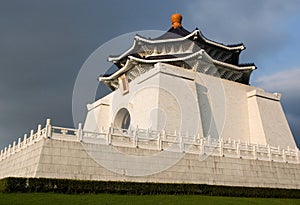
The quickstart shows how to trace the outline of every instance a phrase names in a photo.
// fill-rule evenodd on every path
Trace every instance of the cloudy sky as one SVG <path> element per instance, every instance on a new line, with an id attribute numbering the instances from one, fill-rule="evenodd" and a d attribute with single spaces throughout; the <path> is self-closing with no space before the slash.
<path id="1" fill-rule="evenodd" d="M 242 0 L 208 0 L 204 1 L 160 0 L 145 1 L 139 0 L 121 1 L 111 0 L 107 1 L 81 0 L 0 0 L 0 148 L 1 148 L 27 133 L 39 123 L 45 124 L 45 118 L 52 118 L 54 124 L 62 126 L 73 127 L 72 110 L 72 94 L 76 77 L 86 59 L 100 46 L 111 39 L 125 33 L 143 30 L 167 30 L 170 26 L 169 18 L 172 13 L 177 12 L 183 14 L 183 26 L 190 31 L 197 27 L 210 39 L 226 44 L 230 44 L 243 42 L 247 48 L 241 56 L 241 62 L 255 62 L 258 68 L 252 75 L 251 84 L 263 88 L 269 92 L 282 92 L 282 103 L 292 130 L 297 141 L 300 145 L 300 110 L 298 106 L 300 102 L 300 8 L 300 1 L 296 0 Z"/>

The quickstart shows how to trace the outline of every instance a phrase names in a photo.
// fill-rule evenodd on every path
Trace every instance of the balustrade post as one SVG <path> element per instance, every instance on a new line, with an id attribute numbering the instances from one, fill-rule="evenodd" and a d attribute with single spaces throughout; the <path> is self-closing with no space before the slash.
<path id="1" fill-rule="evenodd" d="M 47 138 L 51 138 L 52 136 L 52 132 L 51 119 L 48 118 L 46 121 L 46 136 Z"/>
<path id="2" fill-rule="evenodd" d="M 166 140 L 167 139 L 166 132 L 164 129 L 162 132 L 162 140 Z M 176 129 L 175 132 L 176 134 Z"/>
<path id="3" fill-rule="evenodd" d="M 30 133 L 30 142 L 34 140 L 33 138 L 34 132 L 34 130 L 31 130 Z"/>
<path id="4" fill-rule="evenodd" d="M 8 155 L 10 156 L 12 149 L 11 148 L 11 144 L 9 144 L 8 148 L 7 152 L 8 150 Z"/>
<path id="5" fill-rule="evenodd" d="M 199 141 L 200 137 L 199 133 L 197 134 L 195 134 L 194 138 L 194 142 L 197 143 Z"/>
<path id="6" fill-rule="evenodd" d="M 134 147 L 138 147 L 138 126 L 137 126 L 134 133 L 133 140 Z"/>
<path id="7" fill-rule="evenodd" d="M 272 161 L 272 157 L 271 148 L 269 144 L 268 145 L 268 151 L 269 161 Z"/>
<path id="8" fill-rule="evenodd" d="M 253 145 L 253 153 L 254 159 L 258 159 L 257 152 L 256 145 Z"/>
<path id="9" fill-rule="evenodd" d="M 220 144 L 220 155 L 222 158 L 224 154 L 223 151 L 224 151 L 223 148 L 223 138 L 221 138 L 219 142 Z"/>
<path id="10" fill-rule="evenodd" d="M 200 141 L 200 155 L 204 155 L 205 153 L 205 140 L 204 142 L 205 138 L 201 138 Z"/>
<path id="11" fill-rule="evenodd" d="M 146 138 L 149 139 L 150 137 L 150 133 L 149 128 L 147 129 Z"/>
<path id="12" fill-rule="evenodd" d="M 211 139 L 210 134 L 207 138 L 207 145 L 210 146 L 211 144 Z"/>
<path id="13" fill-rule="evenodd" d="M 299 150 L 296 146 L 295 150 L 297 163 L 299 164 L 299 160 L 300 162 L 299 157 Z"/>
<path id="14" fill-rule="evenodd" d="M 21 146 L 21 138 L 18 138 L 18 145 L 17 145 L 19 149 Z"/>
<path id="15" fill-rule="evenodd" d="M 284 162 L 286 162 L 286 154 L 284 149 L 282 149 L 282 157 Z"/>
<path id="16" fill-rule="evenodd" d="M 41 124 L 38 124 L 37 131 L 37 138 L 40 138 L 41 134 L 41 130 L 42 128 Z"/>
<path id="17" fill-rule="evenodd" d="M 180 143 L 181 149 L 180 147 L 181 151 L 185 152 L 185 148 L 184 137 L 185 136 L 181 135 L 181 145 Z M 186 135 L 186 139 L 189 140 L 189 134 L 187 130 Z"/>
<path id="18" fill-rule="evenodd" d="M 107 137 L 108 145 L 111 145 L 112 143 L 112 135 L 113 129 L 112 125 L 111 125 L 108 130 Z"/>
<path id="19" fill-rule="evenodd" d="M 27 134 L 24 134 L 23 144 L 24 143 L 23 145 L 26 146 L 27 144 Z"/>
<path id="20" fill-rule="evenodd" d="M 77 138 L 79 142 L 82 142 L 83 138 L 83 128 L 82 123 L 79 123 L 78 125 L 78 129 L 76 133 L 77 134 Z"/>
<path id="21" fill-rule="evenodd" d="M 167 140 L 167 136 L 165 128 L 160 135 L 159 133 L 160 137 L 159 135 L 160 139 L 159 142 L 160 140 L 160 150 L 163 150 L 164 148 L 164 141 Z"/>
<path id="22" fill-rule="evenodd" d="M 183 138 L 182 134 L 179 134 L 179 143 L 180 151 L 184 152 L 184 147 Z"/>
<path id="23" fill-rule="evenodd" d="M 177 131 L 175 130 L 174 132 L 175 140 L 177 140 Z M 165 129 L 164 132 L 165 134 Z"/>
<path id="24" fill-rule="evenodd" d="M 12 152 L 13 153 L 15 153 L 16 145 L 16 141 L 13 141 Z"/>
<path id="25" fill-rule="evenodd" d="M 203 143 L 203 138 L 200 138 L 200 144 L 201 146 L 204 142 Z"/>
<path id="26" fill-rule="evenodd" d="M 7 156 L 7 147 L 5 147 L 4 152 L 4 158 L 8 157 Z"/>
<path id="27" fill-rule="evenodd" d="M 161 134 L 159 133 L 158 132 L 157 139 L 158 150 L 162 150 L 162 143 Z"/>
<path id="28" fill-rule="evenodd" d="M 236 146 L 236 152 L 239 159 L 241 157 L 240 152 L 240 143 L 237 143 Z"/>

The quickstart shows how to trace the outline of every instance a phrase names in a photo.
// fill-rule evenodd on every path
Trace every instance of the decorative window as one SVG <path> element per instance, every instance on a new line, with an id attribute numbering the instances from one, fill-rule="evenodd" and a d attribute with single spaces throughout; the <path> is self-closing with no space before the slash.
<path id="1" fill-rule="evenodd" d="M 119 82 L 119 86 L 122 94 L 124 95 L 129 92 L 129 85 L 127 76 L 124 74 L 118 78 Z"/>

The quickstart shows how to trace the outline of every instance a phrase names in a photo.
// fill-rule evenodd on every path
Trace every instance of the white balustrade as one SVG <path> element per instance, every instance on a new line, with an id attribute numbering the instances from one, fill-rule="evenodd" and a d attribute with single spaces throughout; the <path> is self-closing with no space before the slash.
<path id="1" fill-rule="evenodd" d="M 29 139 L 25 133 L 23 140 L 20 137 L 17 142 L 15 141 L 7 147 L 1 150 L 0 157 L 0 161 L 12 155 L 44 138 L 49 138 L 54 140 L 58 139 L 67 141 L 90 142 L 89 139 L 98 140 L 97 142 L 115 146 L 139 147 L 140 146 L 144 149 L 166 150 L 171 147 L 173 151 L 192 153 L 204 154 L 217 156 L 232 157 L 248 159 L 254 159 L 272 161 L 271 160 L 292 163 L 300 163 L 300 153 L 298 148 L 292 149 L 288 146 L 286 150 L 279 147 L 273 147 L 269 145 L 260 145 L 240 142 L 229 138 L 225 141 L 222 138 L 218 139 L 210 137 L 204 138 L 198 134 L 191 136 L 187 133 L 185 134 L 174 132 L 174 134 L 166 133 L 166 130 L 159 132 L 148 129 L 141 129 L 137 128 L 127 130 L 115 128 L 111 125 L 107 131 L 95 132 L 84 131 L 81 123 L 79 124 L 78 129 L 74 129 L 54 126 L 51 125 L 51 120 L 47 118 L 45 128 L 38 124 L 37 131 L 32 130 L 31 129 Z"/>

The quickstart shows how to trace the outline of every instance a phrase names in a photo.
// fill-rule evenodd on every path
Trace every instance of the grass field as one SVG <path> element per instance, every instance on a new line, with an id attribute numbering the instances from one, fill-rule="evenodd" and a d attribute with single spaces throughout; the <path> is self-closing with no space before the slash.
<path id="1" fill-rule="evenodd" d="M 177 205 L 188 204 L 202 204 L 231 205 L 239 204 L 246 205 L 283 205 L 294 204 L 292 205 L 300 204 L 300 199 L 287 199 L 253 198 L 224 197 L 191 195 L 147 195 L 141 196 L 129 195 L 107 194 L 85 194 L 71 195 L 65 194 L 43 193 L 14 193 L 6 194 L 0 193 L 0 205 L 48 205 L 65 205 L 69 204 L 76 205 L 86 204 L 97 205 L 110 204 L 142 204 L 140 205 L 167 204 Z"/>

